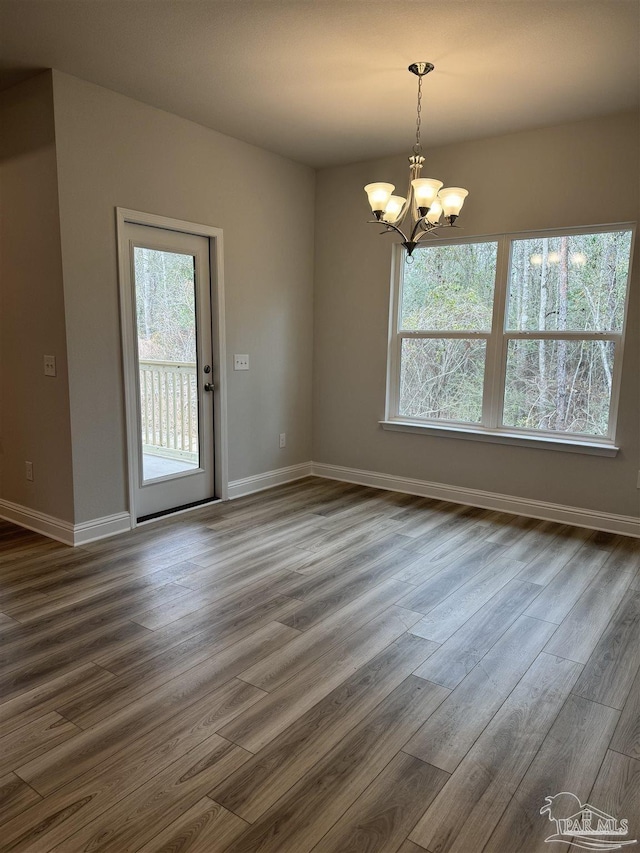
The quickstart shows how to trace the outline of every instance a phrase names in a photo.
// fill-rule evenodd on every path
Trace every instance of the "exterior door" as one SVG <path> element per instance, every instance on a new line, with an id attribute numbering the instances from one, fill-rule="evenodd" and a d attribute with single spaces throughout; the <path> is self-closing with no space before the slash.
<path id="1" fill-rule="evenodd" d="M 211 295 L 210 245 L 207 237 L 127 222 L 124 227 L 128 258 L 124 293 L 128 291 L 129 333 L 133 339 L 125 350 L 128 354 L 129 420 L 134 411 L 136 440 L 132 441 L 133 425 L 129 424 L 130 470 L 134 506 L 131 513 L 138 519 L 213 499 L 215 495 L 214 457 L 214 384 Z"/>

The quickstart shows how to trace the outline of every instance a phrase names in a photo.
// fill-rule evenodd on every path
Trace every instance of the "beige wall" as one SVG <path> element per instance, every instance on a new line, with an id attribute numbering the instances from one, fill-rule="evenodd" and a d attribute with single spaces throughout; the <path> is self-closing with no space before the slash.
<path id="1" fill-rule="evenodd" d="M 315 177 L 311 169 L 63 73 L 53 72 L 72 425 L 76 523 L 126 510 L 126 462 L 114 207 L 118 206 L 219 227 L 224 231 L 226 309 L 228 354 L 250 353 L 250 372 L 228 372 L 229 478 L 234 480 L 311 459 L 311 403 L 313 228 Z M 278 435 L 287 432 L 287 448 L 279 450 Z"/>
<path id="2" fill-rule="evenodd" d="M 72 468 L 63 294 L 51 72 L 46 72 L 0 94 L 0 122 L 2 126 L 0 165 L 0 498 L 66 521 L 73 521 Z M 54 378 L 43 376 L 43 354 L 56 355 L 58 375 Z M 26 460 L 33 462 L 34 482 L 25 481 Z"/>
<path id="3" fill-rule="evenodd" d="M 377 236 L 380 229 L 366 224 L 370 211 L 362 187 L 372 180 L 390 180 L 402 191 L 409 171 L 404 157 L 322 170 L 318 176 L 316 198 L 316 261 L 314 335 L 314 461 L 631 516 L 640 515 L 640 502 L 636 482 L 640 466 L 639 365 L 640 259 L 636 245 L 618 431 L 621 451 L 613 458 L 384 431 L 377 422 L 384 417 L 386 354 L 391 247 L 392 238 Z M 514 231 L 637 220 L 639 215 L 639 142 L 637 114 L 625 114 L 457 145 L 428 152 L 425 174 L 471 190 L 460 222 L 467 236 Z"/>

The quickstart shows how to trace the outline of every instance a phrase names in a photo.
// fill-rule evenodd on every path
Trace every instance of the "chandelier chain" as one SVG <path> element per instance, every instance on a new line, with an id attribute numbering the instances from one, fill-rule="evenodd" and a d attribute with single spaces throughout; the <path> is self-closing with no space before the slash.
<path id="1" fill-rule="evenodd" d="M 421 120 L 422 98 L 422 76 L 418 76 L 418 81 L 417 113 L 416 120 L 416 142 L 413 148 L 414 154 L 419 155 L 421 152 Z"/>

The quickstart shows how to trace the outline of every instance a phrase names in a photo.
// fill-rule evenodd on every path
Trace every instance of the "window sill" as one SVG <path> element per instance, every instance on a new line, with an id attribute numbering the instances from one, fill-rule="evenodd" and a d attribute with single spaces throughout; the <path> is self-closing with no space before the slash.
<path id="1" fill-rule="evenodd" d="M 533 436 L 512 432 L 484 429 L 477 427 L 448 426 L 407 421 L 396 419 L 394 420 L 383 420 L 379 422 L 384 430 L 405 432 L 451 438 L 456 438 L 525 447 L 611 457 L 617 456 L 619 448 L 609 441 L 575 441 L 565 438 L 557 438 L 549 436 Z"/>

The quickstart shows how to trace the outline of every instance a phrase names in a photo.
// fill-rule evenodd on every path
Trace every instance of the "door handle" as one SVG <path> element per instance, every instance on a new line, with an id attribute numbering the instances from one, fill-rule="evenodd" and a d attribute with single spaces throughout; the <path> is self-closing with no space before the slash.
<path id="1" fill-rule="evenodd" d="M 212 383 L 208 382 L 204 384 L 204 390 L 207 392 L 211 392 L 215 390 L 215 385 Z"/>

